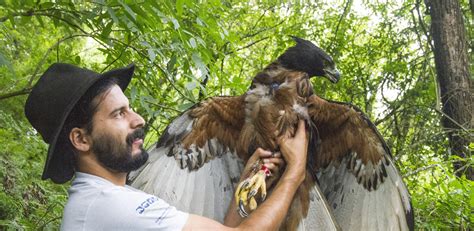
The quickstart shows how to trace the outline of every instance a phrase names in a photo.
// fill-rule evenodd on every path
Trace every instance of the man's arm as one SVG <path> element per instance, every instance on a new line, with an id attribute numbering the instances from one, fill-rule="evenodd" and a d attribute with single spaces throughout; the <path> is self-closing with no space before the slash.
<path id="1" fill-rule="evenodd" d="M 272 186 L 274 182 L 280 179 L 281 175 L 280 170 L 282 170 L 285 163 L 282 157 L 280 152 L 274 153 L 264 150 L 258 147 L 257 149 L 247 162 L 247 164 L 243 170 L 240 178 L 239 183 L 246 179 L 252 171 L 254 167 L 254 163 L 258 161 L 259 159 L 263 161 L 263 163 L 271 172 L 271 176 L 268 178 L 266 178 L 266 184 L 267 190 Z M 224 221 L 224 225 L 231 227 L 236 227 L 245 219 L 239 215 L 238 210 L 237 204 L 233 196 L 226 215 Z"/>
<path id="2" fill-rule="evenodd" d="M 259 206 L 250 216 L 242 221 L 235 229 L 250 229 L 273 230 L 278 229 L 285 217 L 298 187 L 303 181 L 305 177 L 305 172 L 307 149 L 308 143 L 303 120 L 299 122 L 297 131 L 294 138 L 283 138 L 279 140 L 280 150 L 286 160 L 287 166 L 281 178 L 275 187 L 273 192 L 266 201 Z M 223 225 L 218 222 L 211 219 L 195 215 L 190 215 L 186 224 L 183 230 L 200 229 L 218 229 L 225 230 L 230 228 Z M 226 218 L 226 221 L 231 220 L 239 215 L 233 214 L 230 218 Z M 234 213 L 236 213 L 235 203 L 233 201 L 230 207 L 234 206 Z"/>

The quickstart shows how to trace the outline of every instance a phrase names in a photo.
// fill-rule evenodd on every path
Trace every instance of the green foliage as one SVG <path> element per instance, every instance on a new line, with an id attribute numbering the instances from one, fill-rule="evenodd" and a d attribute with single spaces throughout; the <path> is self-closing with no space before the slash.
<path id="1" fill-rule="evenodd" d="M 0 179 L 2 179 L 0 198 L 0 226 L 14 230 L 49 229 L 56 229 L 59 225 L 63 207 L 67 196 L 66 187 L 61 185 L 55 185 L 50 182 L 41 181 L 41 170 L 44 164 L 45 155 L 47 148 L 40 138 L 24 119 L 17 119 L 12 115 L 0 110 L 0 142 L 2 145 L 0 152 Z"/>
<path id="2" fill-rule="evenodd" d="M 352 103 L 363 109 L 375 123 L 393 151 L 394 158 L 412 194 L 417 227 L 421 229 L 467 229 L 472 226 L 473 188 L 472 182 L 455 176 L 445 133 L 441 126 L 433 55 L 431 51 L 428 16 L 422 0 L 394 1 L 343 1 L 291 2 L 264 1 L 257 4 L 243 1 L 191 1 L 187 0 L 165 1 L 142 1 L 120 0 L 84 2 L 70 1 L 45 2 L 28 0 L 18 1 L 0 1 L 0 111 L 0 176 L 2 180 L 0 198 L 0 225 L 12 229 L 55 229 L 59 224 L 66 197 L 66 186 L 56 185 L 40 180 L 47 147 L 22 115 L 25 95 L 44 70 L 53 62 L 66 62 L 102 71 L 134 62 L 137 66 L 134 79 L 128 92 L 133 106 L 146 119 L 148 128 L 147 145 L 152 145 L 172 118 L 204 98 L 220 95 L 239 95 L 245 92 L 254 74 L 272 61 L 288 47 L 293 45 L 290 34 L 314 41 L 333 56 L 343 74 L 342 80 L 336 86 L 322 79 L 313 79 L 316 93 L 326 98 Z M 465 19 L 472 22 L 467 0 L 462 2 Z M 468 27 L 468 41 L 473 41 L 472 27 Z M 474 165 L 471 156 L 467 164 Z"/>
<path id="3" fill-rule="evenodd" d="M 433 168 L 421 173 L 407 177 L 408 186 L 411 190 L 413 206 L 417 209 L 416 220 L 418 228 L 430 230 L 436 229 L 447 230 L 458 228 L 461 230 L 467 230 L 473 225 L 474 217 L 472 210 L 474 207 L 474 182 L 466 179 L 464 176 L 461 178 L 455 176 L 452 170 L 452 161 L 431 161 L 428 166 Z M 471 160 L 471 166 L 474 160 Z"/>

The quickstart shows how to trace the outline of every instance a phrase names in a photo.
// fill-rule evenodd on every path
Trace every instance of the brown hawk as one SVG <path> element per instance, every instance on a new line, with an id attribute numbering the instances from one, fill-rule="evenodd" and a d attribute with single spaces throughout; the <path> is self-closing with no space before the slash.
<path id="1" fill-rule="evenodd" d="M 277 138 L 286 133 L 294 134 L 299 118 L 306 121 L 309 138 L 307 176 L 295 196 L 291 207 L 281 229 L 292 230 L 333 230 L 341 228 L 345 230 L 412 230 L 414 221 L 410 199 L 406 186 L 392 161 L 390 150 L 375 126 L 361 110 L 351 104 L 331 101 L 319 97 L 314 93 L 310 78 L 314 76 L 325 77 L 336 83 L 339 77 L 332 58 L 321 49 L 309 41 L 295 37 L 296 44 L 254 77 L 250 88 L 244 95 L 229 97 L 212 97 L 194 106 L 175 119 L 166 129 L 154 148 L 150 152 L 150 160 L 140 170 L 131 174 L 132 186 L 159 197 L 181 210 L 211 218 L 222 223 L 244 164 L 258 147 L 272 151 L 278 151 Z M 241 193 L 248 185 L 241 185 L 236 195 L 241 204 L 240 213 L 247 214 L 242 205 L 253 201 L 256 196 L 264 197 L 264 192 Z"/>

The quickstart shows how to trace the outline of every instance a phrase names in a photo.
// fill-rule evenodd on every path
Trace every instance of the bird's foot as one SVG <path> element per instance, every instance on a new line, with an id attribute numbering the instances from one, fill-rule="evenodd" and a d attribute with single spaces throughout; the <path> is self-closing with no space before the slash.
<path id="1" fill-rule="evenodd" d="M 237 204 L 239 213 L 241 217 L 247 217 L 248 215 L 245 208 L 248 204 L 248 208 L 252 211 L 256 209 L 257 205 L 257 201 L 255 200 L 255 196 L 260 192 L 260 201 L 263 202 L 266 197 L 266 183 L 265 181 L 266 177 L 271 175 L 270 170 L 262 164 L 260 170 L 258 171 L 252 176 L 246 179 L 239 184 L 236 190 L 235 195 L 235 200 Z"/>

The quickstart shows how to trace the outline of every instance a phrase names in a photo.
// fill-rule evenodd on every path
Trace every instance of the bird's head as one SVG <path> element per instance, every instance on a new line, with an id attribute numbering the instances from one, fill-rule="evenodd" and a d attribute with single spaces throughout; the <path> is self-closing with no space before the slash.
<path id="1" fill-rule="evenodd" d="M 287 49 L 277 60 L 278 63 L 285 68 L 296 71 L 299 71 L 307 73 L 309 77 L 316 76 L 325 77 L 335 84 L 340 78 L 340 72 L 336 69 L 335 64 L 332 58 L 321 49 L 311 42 L 297 37 L 293 37 L 297 44 L 294 46 Z"/>

